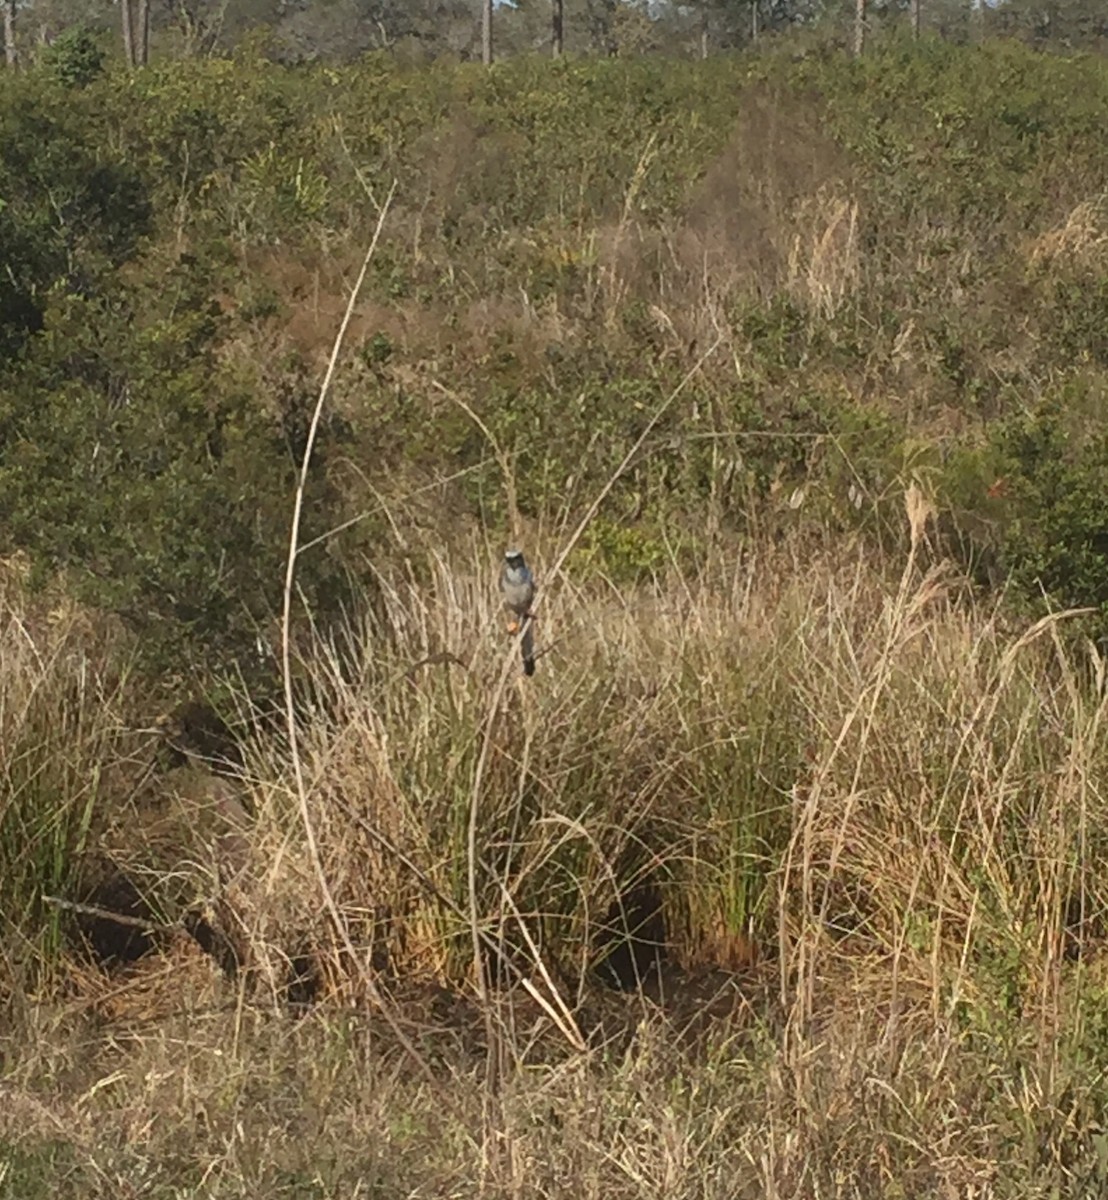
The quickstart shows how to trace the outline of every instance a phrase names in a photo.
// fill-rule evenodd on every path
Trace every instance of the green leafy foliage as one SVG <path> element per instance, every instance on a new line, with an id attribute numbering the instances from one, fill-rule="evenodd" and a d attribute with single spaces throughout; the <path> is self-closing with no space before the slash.
<path id="1" fill-rule="evenodd" d="M 1103 115 L 1108 77 L 1095 59 L 1063 61 L 997 42 L 975 48 L 892 41 L 858 63 L 833 54 L 760 53 L 705 62 L 512 60 L 489 72 L 470 65 L 409 69 L 385 54 L 345 67 L 281 68 L 250 47 L 234 59 L 165 63 L 137 73 L 101 73 L 64 92 L 49 72 L 5 80 L 0 133 L 0 349 L 7 355 L 0 464 L 11 509 L 7 542 L 34 548 L 42 568 L 73 571 L 84 596 L 123 612 L 166 646 L 205 646 L 219 659 L 273 613 L 296 459 L 358 254 L 392 179 L 399 184 L 324 427 L 309 517 L 318 532 L 350 522 L 367 546 L 391 485 L 421 497 L 441 478 L 440 511 L 502 525 L 509 517 L 505 461 L 524 517 L 570 528 L 657 412 L 666 410 L 615 485 L 582 549 L 600 569 L 637 579 L 685 549 L 762 530 L 828 526 L 901 537 L 900 489 L 915 471 L 933 472 L 972 524 L 1001 521 L 988 479 L 950 478 L 975 457 L 1005 457 L 979 423 L 1011 420 L 1030 396 L 1095 384 L 1105 368 Z M 1047 562 L 1064 526 L 1094 528 L 1093 485 L 1051 483 L 1014 449 L 1022 487 L 1003 558 L 1024 588 L 1088 596 L 1096 566 Z M 319 549 L 303 560 L 305 586 L 333 599 L 346 595 L 337 558 Z M 1066 471 L 1093 471 L 1098 458 L 1070 448 Z"/>
<path id="2" fill-rule="evenodd" d="M 65 29 L 47 48 L 43 56 L 43 63 L 47 70 L 66 88 L 84 88 L 100 75 L 104 68 L 105 53 L 90 30 L 81 24 Z"/>
<path id="3" fill-rule="evenodd" d="M 210 297 L 210 279 L 196 261 L 184 259 L 164 269 L 157 294 L 146 288 L 122 288 L 108 299 L 66 298 L 47 311 L 47 329 L 35 343 L 21 373 L 23 388 L 9 408 L 0 478 L 12 507 L 8 538 L 33 552 L 41 568 L 68 572 L 79 597 L 122 615 L 141 636 L 145 662 L 164 669 L 188 658 L 251 674 L 258 639 L 279 610 L 295 462 L 302 447 L 302 417 L 295 407 L 267 414 L 254 400 L 250 379 L 220 365 L 217 354 L 226 323 Z M 343 599 L 345 588 L 324 552 L 305 565 L 301 582 L 308 597 L 327 579 L 318 615 Z M 321 530 L 326 493 L 326 428 L 306 509 L 305 541 Z"/>
<path id="4" fill-rule="evenodd" d="M 996 439 L 1007 470 L 1005 507 L 1009 515 L 1004 524 L 1002 555 L 1016 580 L 1032 596 L 1043 594 L 1057 606 L 1093 608 L 1097 616 L 1090 626 L 1101 638 L 1108 636 L 1108 466 L 1108 432 L 1094 425 L 1082 428 L 1080 398 L 1072 393 L 1052 398 L 1024 416 L 1005 424 Z"/>
<path id="5" fill-rule="evenodd" d="M 134 253 L 150 226 L 152 211 L 142 177 L 122 154 L 101 142 L 85 102 L 65 99 L 35 77 L 14 85 L 5 79 L 0 100 L 0 252 L 5 268 L 0 274 L 0 357 L 16 353 L 30 333 L 42 328 L 44 307 L 52 290 L 89 295 Z"/>

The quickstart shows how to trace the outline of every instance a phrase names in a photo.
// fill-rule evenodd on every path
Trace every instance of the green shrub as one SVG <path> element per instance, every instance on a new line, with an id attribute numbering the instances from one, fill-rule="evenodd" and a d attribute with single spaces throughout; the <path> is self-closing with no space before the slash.
<path id="1" fill-rule="evenodd" d="M 1002 561 L 1028 597 L 1043 597 L 1055 607 L 1093 607 L 1096 615 L 1088 625 L 1101 638 L 1108 636 L 1108 456 L 1108 432 L 1094 420 L 1087 425 L 1081 420 L 1086 410 L 1078 390 L 1069 389 L 1046 400 L 1025 415 L 1006 422 L 995 436 L 1004 474 L 1004 518 L 1001 547 Z"/>
<path id="2" fill-rule="evenodd" d="M 47 48 L 43 55 L 43 63 L 47 70 L 66 88 L 85 88 L 103 72 L 105 53 L 90 30 L 80 24 L 64 30 Z"/>
<path id="3" fill-rule="evenodd" d="M 274 608 L 294 473 L 322 358 L 376 207 L 394 177 L 400 185 L 364 290 L 368 320 L 341 367 L 308 518 L 317 531 L 415 494 L 430 512 L 434 480 L 456 477 L 434 511 L 500 525 L 508 516 L 503 464 L 479 426 L 436 385 L 447 382 L 479 416 L 512 470 L 520 512 L 547 528 L 571 528 L 671 392 L 683 388 L 609 495 L 585 550 L 612 571 L 649 575 L 675 547 L 784 528 L 903 533 L 898 488 L 919 467 L 949 481 L 989 440 L 975 421 L 1012 419 L 1025 398 L 1099 379 L 1105 368 L 1101 201 L 1108 184 L 1101 129 L 1108 77 L 1097 60 L 1061 61 L 1008 45 L 962 46 L 878 44 L 865 59 L 763 52 L 697 64 L 645 60 L 406 67 L 377 54 L 352 67 L 285 69 L 254 53 L 102 75 L 65 92 L 41 72 L 0 81 L 0 352 L 4 357 L 0 466 L 12 506 L 7 542 L 35 547 L 42 569 L 65 568 L 88 597 L 129 614 L 151 642 L 179 636 L 233 657 Z M 1067 512 L 1025 452 L 990 442 L 1023 488 L 1004 517 L 1005 568 L 1062 596 L 1088 596 L 1095 576 L 1095 513 Z M 343 597 L 337 556 L 312 551 L 303 582 L 322 596 Z M 1092 449 L 1067 444 L 1067 469 L 1080 473 Z M 992 480 L 975 479 L 961 506 L 974 511 Z M 717 352 L 682 384 L 694 360 L 718 334 Z"/>
<path id="4" fill-rule="evenodd" d="M 142 178 L 126 158 L 100 138 L 82 101 L 63 99 L 35 78 L 0 87 L 0 260 L 0 360 L 19 351 L 28 335 L 41 327 L 44 309 L 53 290 L 93 295 L 112 271 L 131 258 L 151 226 L 152 209 Z"/>
<path id="5" fill-rule="evenodd" d="M 117 613 L 139 634 L 145 663 L 165 670 L 185 660 L 251 673 L 260 667 L 255 651 L 258 638 L 279 612 L 295 476 L 307 423 L 309 398 L 289 392 L 267 413 L 254 396 L 255 381 L 218 360 L 226 322 L 211 299 L 211 280 L 197 262 L 184 260 L 164 270 L 158 290 L 123 288 L 104 300 L 65 297 L 47 311 L 45 329 L 29 352 L 18 397 L 9 401 L 0 475 L 8 506 L 7 541 L 31 552 L 41 575 L 65 570 L 80 598 Z M 298 578 L 318 620 L 338 612 L 347 594 L 342 572 L 325 550 L 304 558 Z M 325 425 L 306 501 L 304 541 L 336 523 L 326 464 L 329 428 Z"/>

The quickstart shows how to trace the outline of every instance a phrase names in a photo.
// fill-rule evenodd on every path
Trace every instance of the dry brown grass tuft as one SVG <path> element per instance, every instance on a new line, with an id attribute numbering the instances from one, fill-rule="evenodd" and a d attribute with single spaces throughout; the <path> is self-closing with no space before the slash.
<path id="1" fill-rule="evenodd" d="M 859 239 L 859 208 L 857 200 L 824 189 L 801 202 L 795 221 L 798 227 L 788 257 L 787 290 L 804 305 L 826 319 L 832 318 L 849 297 L 858 279 L 860 267 Z"/>
<path id="2" fill-rule="evenodd" d="M 1059 263 L 1093 268 L 1104 263 L 1108 254 L 1108 195 L 1100 195 L 1082 201 L 1074 207 L 1061 225 L 1048 230 L 1031 240 L 1028 249 L 1028 260 L 1033 265 L 1048 266 Z"/>

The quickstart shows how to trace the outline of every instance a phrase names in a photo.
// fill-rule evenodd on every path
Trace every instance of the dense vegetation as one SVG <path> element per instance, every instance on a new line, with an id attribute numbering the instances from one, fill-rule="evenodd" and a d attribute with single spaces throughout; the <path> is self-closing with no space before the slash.
<path id="1" fill-rule="evenodd" d="M 1103 403 L 1108 331 L 1102 120 L 1108 89 L 1101 61 L 1039 58 L 1002 43 L 974 53 L 935 44 L 850 64 L 837 58 L 720 60 L 697 66 L 649 63 L 513 64 L 487 75 L 465 68 L 407 72 L 380 58 L 348 70 L 289 71 L 262 60 L 178 64 L 69 89 L 46 74 L 5 80 L 3 143 L 4 472 L 8 547 L 32 550 L 43 568 L 70 567 L 82 595 L 164 632 L 167 621 L 218 652 L 272 609 L 290 479 L 347 283 L 391 179 L 400 186 L 328 421 L 313 503 L 317 532 L 360 514 L 401 475 L 430 482 L 469 469 L 433 506 L 500 518 L 500 469 L 481 431 L 443 388 L 461 393 L 514 464 L 520 509 L 536 520 L 556 503 L 581 504 L 621 457 L 657 400 L 695 363 L 697 370 L 589 537 L 605 568 L 624 579 L 665 561 L 667 538 L 704 551 L 706 534 L 747 533 L 772 517 L 771 495 L 807 489 L 800 517 L 881 532 L 910 472 L 921 473 L 994 572 L 1065 605 L 1108 603 L 1100 487 L 1106 447 L 1094 416 Z M 381 520 L 362 523 L 356 543 L 380 555 Z M 305 578 L 333 583 L 321 553 L 305 564 Z"/>
<path id="2" fill-rule="evenodd" d="M 692 63 L 647 59 L 407 68 L 382 55 L 347 66 L 282 67 L 248 46 L 235 57 L 117 71 L 75 37 L 32 71 L 0 77 L 0 552 L 6 557 L 0 686 L 0 899 L 9 922 L 0 965 L 6 1083 L 34 1118 L 0 1117 L 19 1196 L 146 1179 L 149 1194 L 347 1195 L 362 1178 L 380 1194 L 742 1195 L 1077 1195 L 1104 1182 L 1102 986 L 1098 976 L 1108 826 L 1103 643 L 1108 633 L 1108 66 L 1102 58 L 1040 56 L 1016 44 L 892 43 L 856 62 L 812 46 Z M 489 983 L 522 968 L 568 1047 L 588 1038 L 595 981 L 649 972 L 646 958 L 612 949 L 635 920 L 664 942 L 667 969 L 742 969 L 766 987 L 738 1025 L 686 1058 L 646 1019 L 634 1040 L 531 1074 L 427 1082 L 374 1059 L 357 1081 L 345 1073 L 364 1032 L 327 1008 L 278 1045 L 261 1014 L 295 994 L 376 1000 L 374 979 L 471 987 L 475 936 Z M 392 187 L 396 186 L 328 398 L 308 484 L 294 621 L 301 769 L 269 722 L 245 719 L 250 865 L 228 882 L 181 767 L 148 772 L 154 717 L 169 700 L 205 692 L 231 720 L 273 697 L 292 494 L 316 397 L 352 283 Z M 222 926 L 240 945 L 229 987 L 258 1023 L 226 1025 L 215 1006 L 177 1071 L 178 1013 L 158 1013 L 120 1067 L 87 1060 L 75 1012 L 134 1022 L 131 965 L 82 965 L 70 916 L 80 903 L 130 914 L 180 1003 L 199 966 L 170 956 L 171 931 Z M 509 539 L 529 549 L 544 584 L 536 678 L 504 690 L 493 564 Z M 495 1013 L 480 1030 L 487 1071 L 530 1056 L 527 1031 Z M 99 1146 L 87 1128 L 107 1078 L 111 1134 Z M 50 1054 L 65 1062 L 89 1104 L 56 1092 Z M 293 1109 L 334 1105 L 343 1119 L 307 1129 Z M 230 1077 L 211 1074 L 212 1047 L 235 1056 Z M 552 1142 L 550 1105 L 570 1132 Z"/>

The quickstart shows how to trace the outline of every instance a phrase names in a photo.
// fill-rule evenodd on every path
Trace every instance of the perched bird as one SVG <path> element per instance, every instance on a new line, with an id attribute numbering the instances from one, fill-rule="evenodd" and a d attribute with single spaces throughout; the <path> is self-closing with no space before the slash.
<path id="1" fill-rule="evenodd" d="M 521 552 L 515 549 L 510 549 L 506 552 L 501 574 L 500 585 L 506 608 L 515 615 L 508 625 L 509 634 L 517 634 L 523 624 L 522 653 L 524 675 L 532 676 L 535 669 L 532 623 L 533 619 L 530 609 L 535 593 L 534 577 Z"/>

